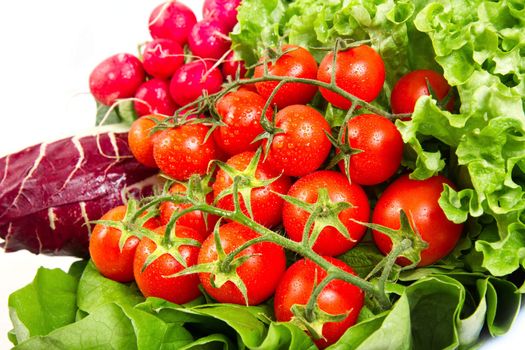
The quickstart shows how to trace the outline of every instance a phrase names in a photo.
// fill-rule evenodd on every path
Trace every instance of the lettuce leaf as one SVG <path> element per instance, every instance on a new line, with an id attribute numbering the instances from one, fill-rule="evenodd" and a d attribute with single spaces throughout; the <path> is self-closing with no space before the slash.
<path id="1" fill-rule="evenodd" d="M 337 38 L 351 39 L 356 41 L 369 40 L 371 45 L 381 54 L 385 62 L 387 73 L 386 94 L 389 95 L 390 88 L 401 75 L 409 71 L 414 66 L 420 68 L 436 67 L 431 47 L 426 41 L 427 51 L 416 50 L 408 51 L 409 37 L 408 32 L 411 28 L 408 24 L 419 4 L 409 0 L 396 1 L 392 0 L 375 1 L 371 0 L 301 0 L 288 3 L 281 0 L 245 0 L 238 10 L 239 24 L 232 36 L 233 46 L 239 55 L 249 64 L 254 64 L 263 53 L 265 48 L 278 46 L 281 41 L 309 48 L 319 61 L 332 47 Z"/>
<path id="2" fill-rule="evenodd" d="M 305 332 L 293 324 L 273 321 L 271 302 L 257 306 L 247 306 L 224 304 L 177 305 L 161 299 L 153 298 L 143 299 L 139 291 L 101 276 L 89 262 L 81 274 L 75 271 L 68 273 L 40 268 L 34 282 L 13 294 L 11 299 L 20 301 L 10 305 L 15 327 L 15 349 L 46 349 L 50 347 L 64 349 L 120 348 L 133 349 L 242 349 L 262 350 L 285 349 L 317 349 Z M 388 287 L 397 297 L 391 309 L 374 315 L 369 311 L 334 344 L 328 349 L 435 349 L 468 347 L 479 343 L 481 332 L 486 326 L 490 335 L 499 336 L 509 329 L 520 307 L 520 297 L 514 284 L 503 279 L 487 276 L 481 273 L 470 273 L 444 270 L 433 267 L 401 272 L 402 284 L 393 284 Z M 76 319 L 77 303 L 85 310 L 82 318 Z M 89 302 L 96 302 L 90 308 L 85 305 Z M 86 295 L 91 293 L 92 297 L 86 300 Z M 115 298 L 108 297 L 115 292 Z"/>
<path id="3" fill-rule="evenodd" d="M 460 113 L 454 114 L 443 111 L 429 98 L 420 98 L 410 122 L 396 122 L 405 140 L 417 155 L 412 176 L 420 179 L 428 177 L 446 169 L 446 155 L 432 149 L 425 149 L 424 140 L 431 137 L 450 147 L 463 174 L 458 180 L 463 186 L 459 191 L 446 186 L 439 202 L 449 218 L 456 222 L 463 222 L 469 217 L 483 217 L 496 223 L 496 229 L 479 236 L 471 246 L 482 255 L 480 265 L 496 276 L 508 275 L 525 264 L 525 228 L 523 221 L 525 206 L 525 38 L 523 8 L 516 2 L 497 2 L 454 0 L 445 0 L 429 4 L 417 14 L 414 23 L 416 28 L 429 36 L 436 54 L 436 60 L 442 67 L 446 79 L 457 88 L 461 104 Z"/>

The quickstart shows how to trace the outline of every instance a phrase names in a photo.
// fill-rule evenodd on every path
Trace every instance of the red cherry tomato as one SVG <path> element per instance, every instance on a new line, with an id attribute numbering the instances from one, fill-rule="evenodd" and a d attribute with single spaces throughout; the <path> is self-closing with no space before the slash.
<path id="1" fill-rule="evenodd" d="M 283 248 L 273 243 L 263 242 L 252 245 L 236 256 L 252 256 L 235 270 L 246 286 L 249 305 L 258 305 L 272 296 L 286 268 L 286 260 Z M 221 244 L 226 254 L 232 251 L 249 240 L 259 237 L 257 233 L 245 226 L 232 222 L 220 227 L 219 232 Z M 237 287 L 229 280 L 219 288 L 213 287 L 209 273 L 200 273 L 199 277 L 203 287 L 209 295 L 219 302 L 245 305 L 244 297 Z M 217 261 L 218 257 L 213 233 L 203 242 L 197 263 L 202 264 Z"/>
<path id="2" fill-rule="evenodd" d="M 404 175 L 392 183 L 383 193 L 377 202 L 373 213 L 372 222 L 384 226 L 394 229 L 400 229 L 400 212 L 402 208 L 407 215 L 412 227 L 416 227 L 423 240 L 430 246 L 421 252 L 421 260 L 418 266 L 427 266 L 443 258 L 451 252 L 460 238 L 463 228 L 463 224 L 456 224 L 448 220 L 438 202 L 444 183 L 453 186 L 450 180 L 442 176 L 435 176 L 422 181 L 409 179 L 408 175 Z M 386 254 L 391 250 L 392 243 L 389 237 L 377 231 L 373 231 L 373 238 L 380 251 Z M 397 262 L 402 265 L 408 265 L 410 261 L 401 257 Z"/>
<path id="3" fill-rule="evenodd" d="M 250 197 L 254 221 L 268 227 L 273 227 L 277 225 L 281 222 L 282 218 L 281 214 L 284 200 L 276 194 L 286 194 L 291 186 L 291 181 L 288 176 L 282 175 L 275 181 L 269 185 L 252 189 Z M 224 170 L 220 169 L 217 174 L 215 183 L 213 184 L 214 196 L 216 197 L 224 190 L 233 185 L 233 180 Z M 227 164 L 238 170 L 245 170 L 254 156 L 255 152 L 245 152 L 234 156 L 227 161 Z M 272 169 L 260 159 L 255 175 L 258 180 L 266 180 L 278 177 L 280 173 Z M 229 195 L 217 201 L 217 206 L 223 209 L 230 210 L 234 210 L 233 196 Z M 249 215 L 242 198 L 239 194 L 241 208 L 246 215 Z"/>
<path id="4" fill-rule="evenodd" d="M 140 290 L 145 297 L 156 297 L 164 299 L 177 304 L 183 304 L 191 301 L 201 295 L 199 288 L 199 279 L 197 274 L 192 274 L 175 277 L 166 277 L 182 271 L 185 267 L 169 254 L 165 253 L 157 258 L 143 270 L 144 264 L 157 247 L 156 243 L 145 236 L 140 242 L 137 248 L 133 265 L 133 269 L 136 282 Z M 198 259 L 199 249 L 197 246 L 187 245 L 183 245 L 178 248 L 180 254 L 184 259 L 188 267 L 196 264 Z M 192 229 L 181 225 L 176 225 L 175 231 L 175 235 L 180 238 L 187 238 L 202 242 L 202 238 L 198 232 Z M 165 233 L 165 226 L 161 226 L 154 231 L 160 235 Z"/>
<path id="5" fill-rule="evenodd" d="M 332 202 L 349 202 L 353 207 L 345 209 L 339 213 L 338 217 L 348 231 L 351 239 L 347 239 L 336 229 L 330 226 L 324 228 L 312 248 L 319 254 L 332 256 L 339 255 L 347 251 L 357 244 L 366 231 L 366 227 L 353 221 L 369 222 L 370 209 L 367 196 L 363 189 L 358 184 L 350 184 L 345 176 L 335 171 L 324 170 L 312 173 L 301 178 L 293 184 L 289 191 L 288 195 L 307 203 L 315 203 L 318 198 L 319 189 L 323 188 L 327 189 L 329 197 Z M 286 234 L 292 239 L 299 242 L 302 238 L 305 226 L 310 214 L 292 203 L 285 202 L 283 209 L 283 222 Z"/>
<path id="6" fill-rule="evenodd" d="M 268 62 L 268 73 L 277 76 L 287 76 L 301 78 L 315 79 L 317 72 L 317 64 L 313 56 L 305 49 L 298 46 L 290 45 L 284 45 L 281 50 L 288 53 L 283 54 L 274 64 Z M 272 102 L 280 109 L 295 104 L 305 104 L 309 103 L 317 91 L 317 87 L 313 85 L 301 83 L 287 83 L 282 86 L 274 97 Z M 256 82 L 257 91 L 260 95 L 267 100 L 278 83 L 274 81 Z M 262 77 L 264 74 L 264 65 L 258 65 L 255 69 L 254 74 L 254 78 Z"/>
<path id="7" fill-rule="evenodd" d="M 94 228 L 90 236 L 89 249 L 90 255 L 93 262 L 101 274 L 112 280 L 120 282 L 129 282 L 133 280 L 133 261 L 135 252 L 140 239 L 136 236 L 132 236 L 127 239 L 122 250 L 120 250 L 119 243 L 122 233 L 119 229 L 107 226 L 98 223 Z M 126 206 L 119 206 L 112 209 L 102 216 L 100 220 L 120 221 L 124 219 L 126 212 Z M 143 226 L 148 229 L 153 229 L 160 225 L 157 218 L 151 218 Z"/>
<path id="8" fill-rule="evenodd" d="M 391 121 L 384 117 L 373 114 L 364 114 L 352 118 L 347 124 L 346 135 L 348 135 L 347 142 L 352 149 L 359 150 L 362 152 L 351 155 L 349 168 L 351 181 L 363 185 L 374 185 L 385 181 L 391 177 L 397 170 L 401 163 L 403 152 L 403 141 L 401 135 L 396 127 Z M 346 172 L 344 161 L 340 161 L 339 166 L 340 170 L 344 173 Z"/>
<path id="9" fill-rule="evenodd" d="M 201 211 L 197 210 L 185 214 L 176 221 L 177 225 L 182 225 L 196 230 L 204 239 L 213 229 L 215 224 L 218 219 L 216 216 L 210 214 L 206 215 Z M 182 203 L 178 204 L 173 202 L 164 202 L 159 206 L 160 214 L 160 220 L 163 225 L 168 224 L 173 214 L 180 211 L 190 208 L 191 204 Z M 169 192 L 173 194 L 186 194 L 186 186 L 180 183 L 174 183 L 170 188 Z M 209 203 L 213 202 L 213 195 L 211 191 L 207 197 L 207 202 Z"/>
<path id="10" fill-rule="evenodd" d="M 415 70 L 401 77 L 394 87 L 391 94 L 391 107 L 393 113 L 412 113 L 419 97 L 424 96 L 431 96 L 430 92 L 428 88 L 428 83 L 436 96 L 435 97 L 440 101 L 446 97 L 450 90 L 450 87 L 448 83 L 442 75 L 432 70 Z M 452 110 L 454 103 L 452 99 L 447 105 L 447 109 Z"/>
<path id="11" fill-rule="evenodd" d="M 209 131 L 208 127 L 201 124 L 186 124 L 175 128 L 165 130 L 156 135 L 153 141 L 153 153 L 155 162 L 162 172 L 175 179 L 181 181 L 186 181 L 194 174 L 203 175 L 207 173 L 208 167 L 211 161 L 219 158 L 220 154 L 212 137 L 205 138 Z"/>
<path id="12" fill-rule="evenodd" d="M 328 322 L 323 325 L 322 332 L 323 339 L 314 341 L 319 348 L 324 348 L 336 342 L 348 328 L 355 324 L 364 302 L 364 294 L 361 289 L 347 282 L 340 280 L 333 280 L 322 290 L 316 301 L 320 309 L 328 314 L 337 315 L 348 313 L 347 317 L 339 322 Z M 289 267 L 280 282 L 275 294 L 274 303 L 275 314 L 277 321 L 284 322 L 290 321 L 293 316 L 291 309 L 292 305 L 306 305 L 314 289 L 315 285 L 320 283 L 327 275 L 325 270 L 309 260 L 301 259 Z M 348 265 L 334 258 L 324 257 L 330 263 L 347 272 L 355 274 Z"/>
<path id="13" fill-rule="evenodd" d="M 337 52 L 335 63 L 335 80 L 337 86 L 346 91 L 367 102 L 370 102 L 378 96 L 383 86 L 385 79 L 385 68 L 384 63 L 380 55 L 372 48 L 366 45 L 363 45 L 346 50 Z M 331 82 L 333 58 L 333 52 L 329 52 L 323 59 L 319 67 L 317 76 L 318 80 L 327 83 Z M 337 108 L 348 109 L 351 107 L 351 102 L 342 96 L 324 88 L 320 88 L 321 93 L 325 99 Z"/>
<path id="14" fill-rule="evenodd" d="M 261 141 L 252 143 L 255 138 L 264 131 L 260 123 L 262 112 L 264 108 L 265 102 L 263 98 L 255 93 L 247 91 L 237 91 L 228 94 L 220 99 L 216 105 L 216 109 L 225 125 L 217 127 L 213 134 L 215 141 L 220 148 L 230 156 L 246 151 L 254 151 L 260 146 Z M 268 109 L 266 115 L 269 121 L 272 117 L 272 110 Z"/>
<path id="15" fill-rule="evenodd" d="M 142 164 L 149 167 L 157 168 L 157 165 L 153 156 L 153 139 L 160 133 L 151 134 L 152 129 L 155 127 L 156 123 L 154 119 L 160 120 L 166 117 L 155 115 L 148 115 L 135 120 L 132 124 L 128 133 L 128 143 L 131 151 L 135 158 Z"/>
<path id="16" fill-rule="evenodd" d="M 331 148 L 331 144 L 325 133 L 330 132 L 330 125 L 318 111 L 310 107 L 302 105 L 293 105 L 285 108 L 278 112 L 275 118 L 276 127 L 281 129 L 285 132 L 276 134 L 271 144 L 267 159 L 268 163 L 275 169 L 281 171 L 285 174 L 291 176 L 303 176 L 312 172 L 319 168 L 327 158 Z"/>

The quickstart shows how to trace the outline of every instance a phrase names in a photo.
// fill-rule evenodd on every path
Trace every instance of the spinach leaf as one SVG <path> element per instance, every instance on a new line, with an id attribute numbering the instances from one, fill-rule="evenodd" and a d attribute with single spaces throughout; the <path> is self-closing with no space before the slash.
<path id="1" fill-rule="evenodd" d="M 16 337 L 16 343 L 23 342 L 31 337 L 46 335 L 52 331 L 75 321 L 75 316 L 77 311 L 76 300 L 76 294 L 78 281 L 74 276 L 70 275 L 59 269 L 51 269 L 40 268 L 37 273 L 32 283 L 10 295 L 8 303 L 10 316 L 14 327 L 13 333 L 15 337 L 11 336 L 12 341 Z"/>
<path id="2" fill-rule="evenodd" d="M 83 311 L 90 313 L 94 311 L 99 307 L 113 302 L 121 306 L 133 306 L 145 300 L 137 287 L 134 283 L 128 284 L 124 284 L 110 280 L 101 275 L 90 260 L 86 267 L 79 282 L 78 293 L 78 307 Z"/>
<path id="3" fill-rule="evenodd" d="M 46 350 L 50 348 L 57 349 L 71 350 L 90 349 L 137 349 L 136 339 L 133 328 L 130 321 L 119 306 L 115 304 L 108 304 L 103 306 L 96 311 L 80 321 L 76 322 L 55 330 L 46 336 L 42 336 L 34 337 L 20 344 L 13 349 L 17 350 Z"/>

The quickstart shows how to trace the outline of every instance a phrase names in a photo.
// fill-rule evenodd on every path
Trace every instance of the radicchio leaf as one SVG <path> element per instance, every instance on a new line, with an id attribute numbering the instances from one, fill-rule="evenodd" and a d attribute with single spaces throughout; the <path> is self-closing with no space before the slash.
<path id="1" fill-rule="evenodd" d="M 89 222 L 99 219 L 107 210 L 124 203 L 129 196 L 135 197 L 149 194 L 156 179 L 156 171 L 143 166 L 134 159 L 128 147 L 126 132 L 115 132 L 111 129 L 99 127 L 94 134 L 83 136 L 76 136 L 49 143 L 44 143 L 30 147 L 0 159 L 0 237 L 5 240 L 2 244 L 6 251 L 13 251 L 25 249 L 38 254 L 88 256 L 89 233 L 94 225 Z"/>

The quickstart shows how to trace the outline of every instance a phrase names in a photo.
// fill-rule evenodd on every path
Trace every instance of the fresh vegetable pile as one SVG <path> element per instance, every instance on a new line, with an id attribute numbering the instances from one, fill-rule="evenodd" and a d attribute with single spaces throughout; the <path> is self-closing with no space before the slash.
<path id="1" fill-rule="evenodd" d="M 98 124 L 129 122 L 128 144 L 131 153 L 144 169 L 161 170 L 153 194 L 118 202 L 96 221 L 90 221 L 89 251 L 91 260 L 75 263 L 68 272 L 40 269 L 33 283 L 11 295 L 9 302 L 14 329 L 9 335 L 16 349 L 55 348 L 190 349 L 440 349 L 469 348 L 508 330 L 518 312 L 524 287 L 525 211 L 525 8 L 517 1 L 402 1 L 242 0 L 206 0 L 201 21 L 184 5 L 173 0 L 159 5 L 148 18 L 152 41 L 142 46 L 140 57 L 120 53 L 101 62 L 90 76 L 90 89 L 99 104 Z M 27 172 L 15 198 L 0 217 L 18 208 L 18 198 L 41 160 Z M 76 167 L 63 186 L 76 176 Z"/>

